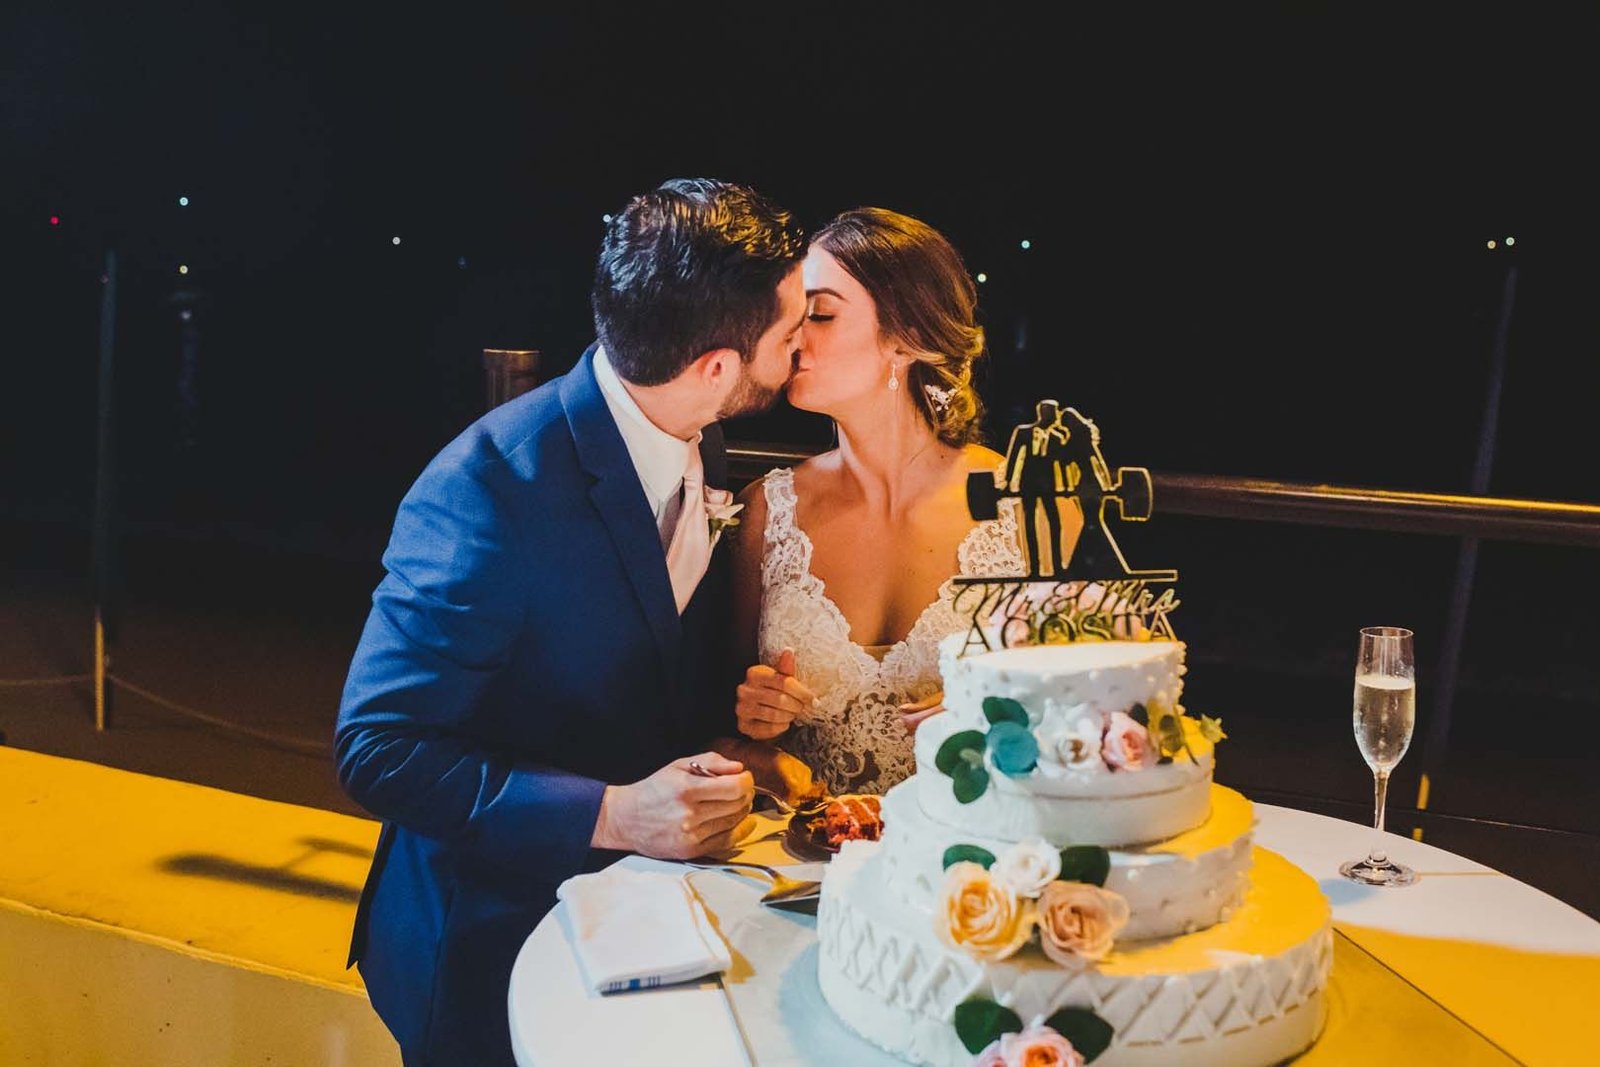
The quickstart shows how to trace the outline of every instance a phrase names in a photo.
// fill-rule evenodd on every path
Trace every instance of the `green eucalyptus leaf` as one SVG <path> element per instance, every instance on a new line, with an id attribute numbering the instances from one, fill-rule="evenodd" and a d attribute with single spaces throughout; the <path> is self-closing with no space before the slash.
<path id="1" fill-rule="evenodd" d="M 955 766 L 961 762 L 961 753 L 963 749 L 971 749 L 981 753 L 985 744 L 984 732 L 977 730 L 964 730 L 951 735 L 940 745 L 935 758 L 935 766 L 946 775 L 953 774 Z"/>
<path id="2" fill-rule="evenodd" d="M 1028 774 L 1036 765 L 1039 753 L 1037 741 L 1027 727 L 1013 722 L 999 722 L 990 728 L 987 737 L 987 747 L 995 767 L 1009 776 L 1016 777 Z"/>
<path id="3" fill-rule="evenodd" d="M 975 862 L 986 869 L 990 868 L 997 858 L 993 853 L 979 846 L 968 844 L 955 844 L 946 849 L 943 855 L 943 868 L 947 869 L 957 862 Z"/>
<path id="4" fill-rule="evenodd" d="M 984 698 L 982 706 L 985 715 L 991 724 L 1009 722 L 1026 726 L 1028 722 L 1027 712 L 1019 702 L 1010 698 L 989 696 Z"/>
<path id="5" fill-rule="evenodd" d="M 1003 1034 L 1022 1031 L 1022 1022 L 1017 1013 L 1006 1007 L 985 999 L 974 999 L 956 1006 L 953 1015 L 957 1035 L 970 1053 L 977 1054 Z"/>
<path id="6" fill-rule="evenodd" d="M 989 772 L 980 764 L 975 765 L 964 762 L 958 764 L 952 775 L 954 796 L 962 804 L 971 803 L 984 793 L 989 783 Z"/>
<path id="7" fill-rule="evenodd" d="M 1100 846 L 1085 845 L 1081 846 L 1071 846 L 1061 851 L 1061 869 L 1057 878 L 1062 881 L 1081 882 L 1103 887 L 1110 870 L 1110 858 L 1108 850 Z"/>
<path id="8" fill-rule="evenodd" d="M 1084 1057 L 1085 1062 L 1091 1062 L 1109 1047 L 1115 1031 L 1113 1027 L 1090 1009 L 1068 1007 L 1060 1009 L 1045 1020 L 1045 1024 L 1068 1040 L 1076 1051 Z"/>

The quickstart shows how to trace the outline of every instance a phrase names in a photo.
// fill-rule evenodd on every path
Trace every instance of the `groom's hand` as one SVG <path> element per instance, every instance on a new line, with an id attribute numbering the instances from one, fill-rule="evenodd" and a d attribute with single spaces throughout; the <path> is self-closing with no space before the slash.
<path id="1" fill-rule="evenodd" d="M 740 762 L 727 759 L 712 751 L 674 761 L 643 780 L 629 785 L 606 787 L 592 840 L 593 847 L 630 851 L 661 859 L 682 859 L 731 849 L 733 834 L 750 811 L 753 799 L 752 778 Z M 693 773 L 689 762 L 696 761 L 710 776 Z"/>
<path id="2" fill-rule="evenodd" d="M 794 650 L 785 648 L 780 654 L 774 668 L 759 663 L 748 668 L 745 681 L 738 686 L 735 712 L 740 732 L 755 740 L 769 740 L 787 731 L 795 718 L 803 721 L 809 717 L 815 698 L 813 692 L 795 677 L 797 666 Z"/>

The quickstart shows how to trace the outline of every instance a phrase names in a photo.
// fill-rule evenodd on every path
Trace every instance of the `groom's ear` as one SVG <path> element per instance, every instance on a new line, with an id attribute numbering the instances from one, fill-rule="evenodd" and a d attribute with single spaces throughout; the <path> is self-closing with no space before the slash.
<path id="1" fill-rule="evenodd" d="M 719 394 L 726 392 L 738 381 L 741 362 L 739 352 L 731 348 L 719 348 L 705 351 L 689 365 L 685 371 L 706 388 Z"/>

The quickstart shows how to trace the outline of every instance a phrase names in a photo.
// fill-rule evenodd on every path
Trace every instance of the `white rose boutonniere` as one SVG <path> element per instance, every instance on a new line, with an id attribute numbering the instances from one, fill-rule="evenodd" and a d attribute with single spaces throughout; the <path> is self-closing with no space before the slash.
<path id="1" fill-rule="evenodd" d="M 736 526 L 740 523 L 737 514 L 745 505 L 733 502 L 733 494 L 730 490 L 707 487 L 704 490 L 704 500 L 709 526 L 711 544 L 714 548 L 724 529 Z"/>

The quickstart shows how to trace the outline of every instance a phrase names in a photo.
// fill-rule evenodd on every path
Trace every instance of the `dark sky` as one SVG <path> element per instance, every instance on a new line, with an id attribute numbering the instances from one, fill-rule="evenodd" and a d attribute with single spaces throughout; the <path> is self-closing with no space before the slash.
<path id="1" fill-rule="evenodd" d="M 568 365 L 588 338 L 587 285 L 603 213 L 669 175 L 699 173 L 752 181 L 814 224 L 845 207 L 874 202 L 920 215 L 948 233 L 984 283 L 991 403 L 1001 408 L 1049 393 L 1097 418 L 1128 461 L 1168 470 L 1444 490 L 1466 489 L 1509 265 L 1517 270 L 1495 490 L 1505 495 L 1600 500 L 1592 465 L 1571 463 L 1571 434 L 1589 415 L 1569 376 L 1596 355 L 1592 121 L 1599 39 L 1593 10 L 1538 23 L 1514 4 L 1468 18 L 1443 5 L 1407 22 L 1382 5 L 1281 5 L 1223 18 L 1150 12 L 1120 20 L 1007 6 L 792 6 L 753 18 L 734 6 L 663 5 L 650 15 L 556 14 L 546 5 L 451 5 L 363 14 L 304 5 L 185 3 L 95 11 L 63 5 L 0 15 L 0 212 L 6 267 L 0 326 L 8 388 L 0 402 L 0 472 L 19 498 L 80 508 L 91 481 L 100 263 L 108 247 L 119 251 L 118 430 L 131 506 L 153 510 L 196 492 L 211 506 L 384 520 L 415 469 L 482 406 L 476 354 L 483 346 L 540 347 L 553 368 Z M 198 343 L 196 447 L 180 443 L 181 308 L 190 304 Z M 779 413 L 750 432 L 809 434 L 816 424 Z M 1489 254 L 1486 240 L 1518 236 L 1515 253 Z"/>

